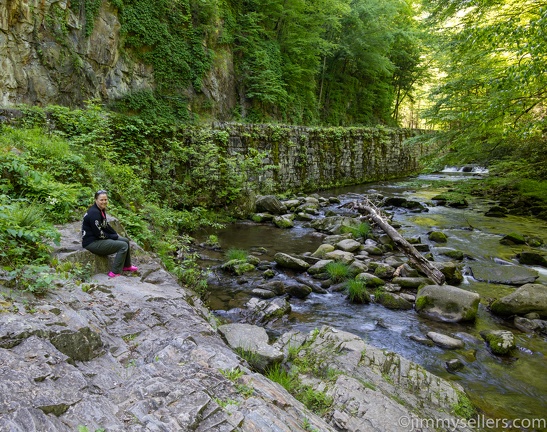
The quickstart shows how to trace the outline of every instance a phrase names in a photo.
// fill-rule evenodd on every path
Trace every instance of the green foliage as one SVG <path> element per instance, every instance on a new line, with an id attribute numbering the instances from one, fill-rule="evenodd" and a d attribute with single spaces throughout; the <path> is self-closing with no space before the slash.
<path id="1" fill-rule="evenodd" d="M 287 390 L 291 394 L 295 393 L 296 388 L 299 384 L 298 377 L 289 373 L 281 364 L 275 364 L 267 369 L 265 372 L 265 376 L 269 379 L 279 384 Z"/>
<path id="2" fill-rule="evenodd" d="M 7 274 L 12 279 L 8 285 L 16 289 L 33 294 L 36 296 L 43 296 L 54 287 L 53 282 L 56 277 L 54 270 L 46 265 L 25 265 Z"/>
<path id="3" fill-rule="evenodd" d="M 324 392 L 313 389 L 311 386 L 302 386 L 299 390 L 296 396 L 298 400 L 305 404 L 307 408 L 308 408 L 319 415 L 322 416 L 328 411 L 331 406 L 333 402 L 333 398 L 325 394 Z"/>
<path id="4" fill-rule="evenodd" d="M 192 86 L 195 91 L 200 91 L 205 73 L 209 70 L 211 63 L 211 54 L 203 45 L 207 25 L 212 18 L 212 10 L 207 7 L 209 2 L 203 1 L 200 7 L 194 7 L 189 0 L 182 0 L 175 2 L 167 0 L 118 0 L 116 4 L 120 12 L 121 31 L 126 49 L 130 50 L 146 63 L 152 65 L 157 86 L 154 93 L 144 93 L 131 95 L 126 99 L 127 107 L 133 110 L 138 109 L 149 115 L 153 113 L 155 118 L 159 116 L 174 120 L 179 114 L 188 119 L 185 96 L 188 87 Z M 147 99 L 153 102 L 159 102 L 151 105 L 143 103 Z M 149 108 L 141 110 L 146 107 L 160 107 L 155 112 Z M 118 108 L 123 105 L 118 102 Z"/>
<path id="5" fill-rule="evenodd" d="M 340 282 L 347 279 L 351 276 L 351 272 L 349 266 L 343 262 L 339 262 L 335 261 L 336 262 L 331 262 L 326 265 L 325 268 L 326 271 L 334 282 Z"/>
<path id="6" fill-rule="evenodd" d="M 497 2 L 475 2 L 471 5 L 463 1 L 442 2 L 434 1 L 424 2 L 431 15 L 426 25 L 439 28 L 438 38 L 434 38 L 435 60 L 443 75 L 431 94 L 433 106 L 426 114 L 431 122 L 439 128 L 439 133 L 429 138 L 444 146 L 446 161 L 487 163 L 504 158 L 527 160 L 533 167 L 530 171 L 539 173 L 538 178 L 544 177 L 547 170 L 544 154 L 545 108 L 547 79 L 544 70 L 547 53 L 543 47 L 544 30 L 547 25 L 547 9 L 541 1 L 504 0 Z"/>
<path id="7" fill-rule="evenodd" d="M 348 232 L 352 234 L 355 238 L 360 239 L 360 238 L 364 239 L 368 238 L 368 236 L 371 232 L 371 227 L 369 223 L 365 222 L 361 222 L 358 226 L 342 226 L 342 233 L 346 233 Z"/>
<path id="8" fill-rule="evenodd" d="M 349 301 L 356 303 L 367 303 L 370 301 L 370 297 L 367 291 L 366 281 L 362 280 L 352 279 L 347 282 L 346 288 L 348 295 Z"/>
<path id="9" fill-rule="evenodd" d="M 38 204 L 21 201 L 10 202 L 5 196 L 0 196 L 0 242 L 3 246 L 0 252 L 0 264 L 12 268 L 30 263 L 48 263 L 51 243 L 59 241 L 59 233 L 51 224 L 46 221 L 42 208 Z"/>
<path id="10" fill-rule="evenodd" d="M 462 392 L 458 392 L 458 402 L 453 407 L 455 414 L 462 418 L 469 419 L 476 415 L 476 410 L 473 404 L 466 394 Z"/>
<path id="11" fill-rule="evenodd" d="M 225 254 L 226 258 L 228 261 L 233 260 L 239 260 L 246 261 L 248 257 L 248 255 L 247 251 L 241 249 L 231 248 L 227 250 Z"/>

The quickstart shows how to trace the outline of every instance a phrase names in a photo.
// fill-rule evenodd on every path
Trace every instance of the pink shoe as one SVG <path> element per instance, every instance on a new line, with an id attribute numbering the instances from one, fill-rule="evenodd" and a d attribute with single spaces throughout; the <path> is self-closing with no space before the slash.
<path id="1" fill-rule="evenodd" d="M 138 271 L 138 267 L 134 266 L 130 266 L 128 267 L 123 267 L 123 271 L 135 272 Z"/>
<path id="2" fill-rule="evenodd" d="M 112 272 L 111 270 L 108 274 L 108 275 L 110 278 L 114 278 L 120 276 L 121 276 L 121 274 L 117 274 Z"/>

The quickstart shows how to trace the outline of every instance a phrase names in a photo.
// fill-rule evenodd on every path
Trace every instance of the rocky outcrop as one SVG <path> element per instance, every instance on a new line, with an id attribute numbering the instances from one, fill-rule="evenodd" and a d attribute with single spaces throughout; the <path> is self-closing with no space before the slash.
<path id="1" fill-rule="evenodd" d="M 89 36 L 85 36 L 88 17 L 71 9 L 68 0 L 55 1 L 51 0 L 42 1 L 32 0 L 27 2 L 3 0 L 0 5 L 0 88 L 2 88 L 0 104 L 6 106 L 23 103 L 34 105 L 58 104 L 72 106 L 83 105 L 84 101 L 94 99 L 113 99 L 133 90 L 150 89 L 154 86 L 152 68 L 120 53 L 120 24 L 116 9 L 108 2 L 103 2 L 93 23 L 93 30 Z"/>
<path id="2" fill-rule="evenodd" d="M 319 330 L 307 334 L 297 333 L 286 333 L 275 345 L 286 352 L 299 350 L 298 357 L 313 359 L 316 370 L 325 372 L 323 377 L 312 374 L 306 376 L 305 382 L 333 399 L 326 418 L 336 429 L 351 432 L 380 430 L 385 431 L 409 431 L 409 424 L 420 424 L 419 418 L 433 418 L 456 424 L 458 418 L 452 414 L 455 406 L 461 404 L 465 399 L 462 388 L 457 384 L 446 381 L 431 374 L 418 365 L 391 352 L 370 346 L 357 336 L 325 325 Z M 467 430 L 460 418 L 460 428 L 453 429 L 462 431 Z M 428 425 L 422 422 L 423 431 L 429 431 Z M 401 419 L 408 421 L 408 424 L 401 423 Z"/>

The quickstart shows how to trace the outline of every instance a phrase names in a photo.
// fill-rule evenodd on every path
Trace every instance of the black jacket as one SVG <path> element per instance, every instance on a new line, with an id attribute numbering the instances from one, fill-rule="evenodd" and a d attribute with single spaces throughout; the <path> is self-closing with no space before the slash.
<path id="1" fill-rule="evenodd" d="M 96 204 L 93 204 L 87 211 L 84 216 L 82 226 L 82 245 L 84 248 L 91 243 L 97 240 L 111 239 L 116 240 L 118 239 L 118 235 L 114 229 L 109 224 L 106 218 L 106 213 L 103 214 Z"/>

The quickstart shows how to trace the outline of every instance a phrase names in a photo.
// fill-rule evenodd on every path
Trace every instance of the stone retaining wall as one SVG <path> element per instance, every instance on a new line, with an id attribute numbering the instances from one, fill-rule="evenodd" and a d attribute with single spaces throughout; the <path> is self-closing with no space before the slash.
<path id="1" fill-rule="evenodd" d="M 416 173 L 419 169 L 419 159 L 425 153 L 421 145 L 409 143 L 407 139 L 420 134 L 422 131 L 378 127 L 326 128 L 299 127 L 279 125 L 255 125 L 215 123 L 213 129 L 226 131 L 229 135 L 228 153 L 248 153 L 250 148 L 266 153 L 264 164 L 277 166 L 270 169 L 260 178 L 255 180 L 263 185 L 269 182 L 272 190 L 295 190 L 310 191 L 340 186 L 397 178 Z"/>

